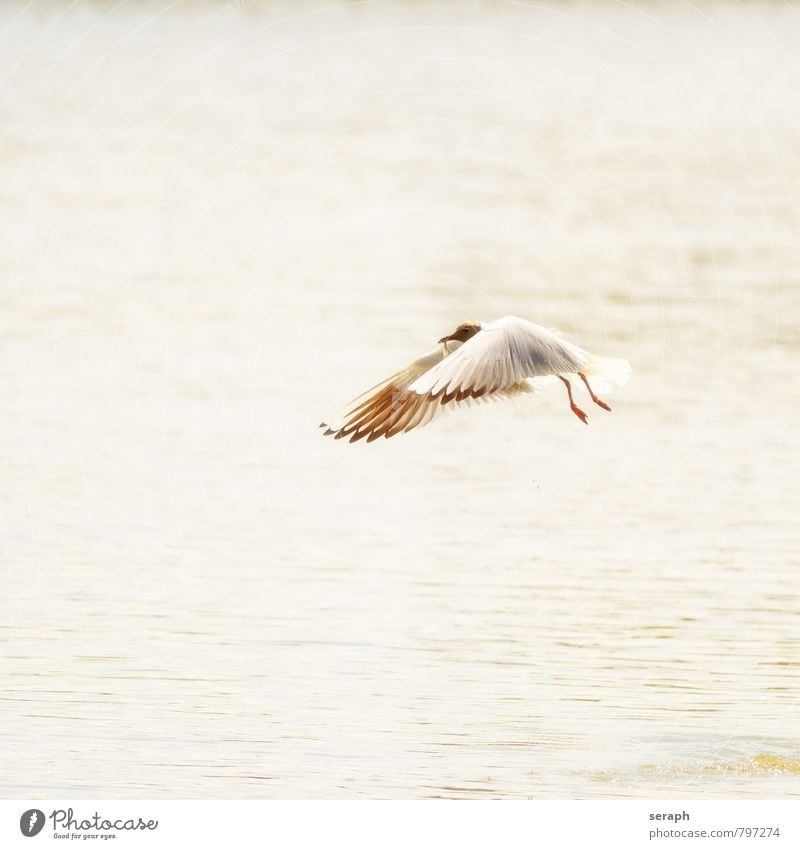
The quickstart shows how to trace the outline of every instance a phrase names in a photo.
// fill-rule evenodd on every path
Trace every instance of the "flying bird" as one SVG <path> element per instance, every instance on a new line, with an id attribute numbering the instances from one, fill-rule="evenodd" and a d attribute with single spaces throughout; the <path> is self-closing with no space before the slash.
<path id="1" fill-rule="evenodd" d="M 594 355 L 564 340 L 558 333 L 514 316 L 508 316 L 492 322 L 467 321 L 461 324 L 450 334 L 438 340 L 437 348 L 357 397 L 330 423 L 323 422 L 324 435 L 355 442 L 365 438 L 369 443 L 382 436 L 386 438 L 427 425 L 443 408 L 466 406 L 473 402 L 531 393 L 544 378 L 557 378 L 565 385 L 571 411 L 587 425 L 588 415 L 575 403 L 569 375 L 574 375 L 583 383 L 593 403 L 610 412 L 610 406 L 595 394 L 589 380 L 595 378 L 605 386 L 624 384 L 630 372 L 630 364 L 624 360 Z"/>

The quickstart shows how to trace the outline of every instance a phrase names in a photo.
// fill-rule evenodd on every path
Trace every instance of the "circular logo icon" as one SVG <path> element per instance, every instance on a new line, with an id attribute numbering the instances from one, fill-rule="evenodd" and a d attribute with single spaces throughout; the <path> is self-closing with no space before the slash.
<path id="1" fill-rule="evenodd" d="M 22 834 L 28 837 L 32 837 L 38 835 L 44 826 L 45 822 L 45 815 L 40 809 L 29 809 L 22 814 L 20 818 L 20 829 Z"/>

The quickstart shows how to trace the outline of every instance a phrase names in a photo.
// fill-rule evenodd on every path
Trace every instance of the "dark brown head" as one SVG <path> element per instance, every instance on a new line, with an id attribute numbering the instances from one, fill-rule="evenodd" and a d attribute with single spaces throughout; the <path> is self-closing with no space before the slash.
<path id="1" fill-rule="evenodd" d="M 481 323 L 477 321 L 468 321 L 459 325 L 453 333 L 440 339 L 438 343 L 457 342 L 465 342 L 471 338 L 481 330 Z"/>

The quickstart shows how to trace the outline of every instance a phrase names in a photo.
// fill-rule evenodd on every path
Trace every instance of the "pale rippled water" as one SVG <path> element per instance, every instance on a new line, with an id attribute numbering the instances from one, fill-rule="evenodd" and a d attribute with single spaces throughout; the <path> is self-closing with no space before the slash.
<path id="1" fill-rule="evenodd" d="M 798 459 L 800 10 L 785 4 L 622 4 L 406 3 L 312 4 L 3 3 L 0 7 L 0 172 L 2 552 L 2 795 L 20 797 L 800 797 L 798 554 Z M 590 350 L 631 359 L 635 378 L 587 428 L 569 413 L 561 387 L 524 401 L 468 411 L 406 438 L 357 447 L 322 439 L 316 424 L 339 404 L 420 353 L 465 316 L 488 319 L 511 313 L 559 328 Z"/>

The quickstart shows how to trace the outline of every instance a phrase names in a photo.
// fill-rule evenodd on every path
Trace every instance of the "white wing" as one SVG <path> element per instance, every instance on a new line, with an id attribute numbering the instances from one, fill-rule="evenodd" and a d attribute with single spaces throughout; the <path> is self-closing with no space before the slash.
<path id="1" fill-rule="evenodd" d="M 449 343 L 447 354 L 442 345 L 367 391 L 352 401 L 330 424 L 324 422 L 319 426 L 325 428 L 324 435 L 331 435 L 338 439 L 348 437 L 351 443 L 365 438 L 370 442 L 382 436 L 386 438 L 426 425 L 442 410 L 442 399 L 410 391 L 409 386 L 445 359 L 451 357 L 461 343 Z M 500 397 L 531 391 L 527 385 L 509 387 L 495 397 Z M 464 398 L 461 406 L 469 405 L 472 399 Z"/>
<path id="2" fill-rule="evenodd" d="M 473 402 L 505 397 L 533 391 L 529 379 L 543 380 L 549 376 L 582 372 L 621 385 L 627 378 L 631 368 L 626 361 L 595 356 L 564 340 L 554 332 L 515 317 L 511 316 L 483 325 L 482 329 L 464 344 L 452 343 L 447 351 L 441 346 L 385 380 L 352 401 L 345 410 L 328 424 L 323 421 L 324 434 L 354 442 L 365 438 L 370 442 L 382 436 L 387 438 L 426 425 L 447 405 L 462 406 Z"/>
<path id="3" fill-rule="evenodd" d="M 442 404 L 504 392 L 530 378 L 577 372 L 590 368 L 591 355 L 562 339 L 552 331 L 513 316 L 483 325 L 481 330 L 450 356 L 433 366 L 409 385 L 409 392 L 439 400 Z"/>

